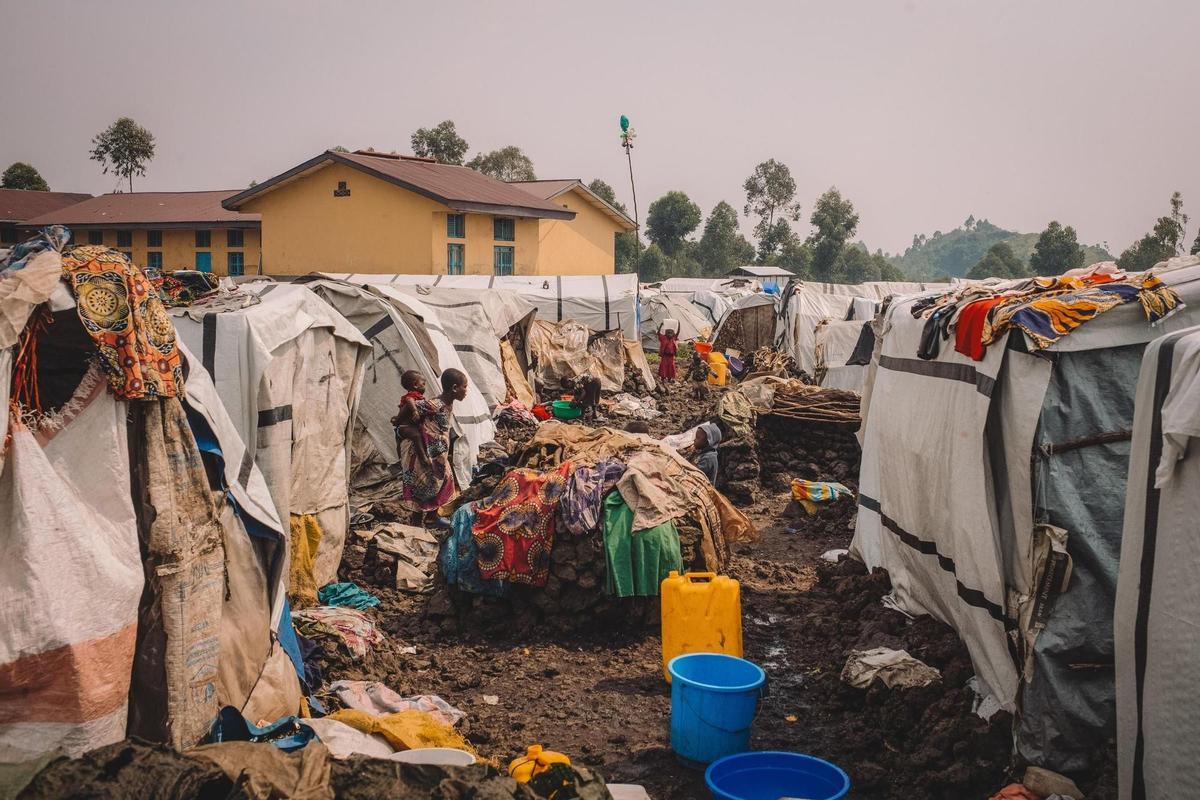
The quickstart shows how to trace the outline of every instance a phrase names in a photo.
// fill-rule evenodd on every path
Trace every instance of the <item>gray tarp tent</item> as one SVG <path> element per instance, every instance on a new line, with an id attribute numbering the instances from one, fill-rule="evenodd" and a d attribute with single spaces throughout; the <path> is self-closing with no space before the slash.
<path id="1" fill-rule="evenodd" d="M 1200 514 L 1200 390 L 1200 326 L 1160 337 L 1146 348 L 1137 385 L 1115 611 L 1115 637 L 1119 784 L 1121 800 L 1170 800 L 1200 796 L 1200 702 L 1196 691 L 1197 657 L 1200 652 L 1200 544 L 1196 531 Z"/>
<path id="2" fill-rule="evenodd" d="M 676 295 L 670 295 L 654 289 L 643 289 L 641 301 L 641 322 L 642 332 L 641 341 L 643 350 L 657 352 L 659 348 L 658 332 L 666 319 L 675 319 L 679 324 L 678 337 L 680 341 L 692 341 L 698 338 L 711 338 L 714 326 L 694 305 Z"/>
<path id="3" fill-rule="evenodd" d="M 546 275 L 541 276 L 436 275 L 346 273 L 325 272 L 324 276 L 359 284 L 423 285 L 481 290 L 499 288 L 514 292 L 534 305 L 539 319 L 554 321 L 574 320 L 597 332 L 620 329 L 627 338 L 637 340 L 639 336 L 637 276 L 632 274 L 581 276 Z"/>
<path id="4" fill-rule="evenodd" d="M 1200 258 L 1162 264 L 1156 270 L 1188 305 L 1154 327 L 1148 324 L 1137 302 L 1114 308 L 1038 354 L 1027 351 L 1024 334 L 1014 330 L 976 362 L 956 352 L 948 342 L 932 361 L 915 358 L 924 322 L 908 313 L 914 297 L 895 299 L 879 325 L 881 336 L 868 376 L 869 401 L 864 410 L 860 505 L 853 548 L 869 566 L 889 569 L 894 601 L 903 611 L 933 615 L 954 627 L 968 648 L 984 688 L 1004 706 L 1020 712 L 1015 741 L 1020 754 L 1032 762 L 1072 775 L 1088 772 L 1110 733 L 1114 714 L 1112 615 L 1125 495 L 1135 381 L 1146 342 L 1156 337 L 1200 322 Z"/>

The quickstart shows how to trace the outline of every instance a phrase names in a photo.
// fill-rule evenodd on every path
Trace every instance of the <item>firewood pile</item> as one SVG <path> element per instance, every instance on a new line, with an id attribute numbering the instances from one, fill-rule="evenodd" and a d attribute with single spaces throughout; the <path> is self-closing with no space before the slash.
<path id="1" fill-rule="evenodd" d="M 860 395 L 856 392 L 838 389 L 827 389 L 797 380 L 779 383 L 775 388 L 772 408 L 764 413 L 775 416 L 805 422 L 856 425 L 860 423 Z"/>
<path id="2" fill-rule="evenodd" d="M 747 378 L 766 376 L 789 377 L 794 374 L 795 366 L 793 359 L 789 354 L 768 347 L 760 349 L 754 352 L 752 357 L 753 369 Z"/>

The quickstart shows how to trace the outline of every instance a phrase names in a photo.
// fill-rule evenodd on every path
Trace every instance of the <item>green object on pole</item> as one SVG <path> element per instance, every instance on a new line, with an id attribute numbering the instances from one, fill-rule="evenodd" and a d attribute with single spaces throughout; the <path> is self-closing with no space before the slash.
<path id="1" fill-rule="evenodd" d="M 627 132 L 629 128 L 629 120 L 627 116 L 622 114 L 620 117 L 620 127 L 623 132 Z"/>

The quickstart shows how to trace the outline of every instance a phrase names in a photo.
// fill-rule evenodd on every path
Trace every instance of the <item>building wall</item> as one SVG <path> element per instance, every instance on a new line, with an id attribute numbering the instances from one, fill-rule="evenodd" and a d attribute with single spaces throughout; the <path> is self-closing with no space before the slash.
<path id="1" fill-rule="evenodd" d="M 610 218 L 573 190 L 551 201 L 577 213 L 572 221 L 546 219 L 540 220 L 539 274 L 584 275 L 613 274 L 615 270 L 615 235 L 623 230 Z"/>
<path id="2" fill-rule="evenodd" d="M 448 208 L 435 213 L 433 228 L 434 274 L 446 274 L 448 270 L 448 244 L 456 243 L 465 245 L 463 274 L 492 275 L 494 271 L 496 246 L 514 246 L 514 275 L 528 275 L 537 274 L 539 253 L 539 219 L 515 218 L 514 241 L 499 241 L 494 239 L 495 228 L 493 215 L 465 214 L 465 239 L 447 238 L 447 216 L 452 213 Z"/>
<path id="3" fill-rule="evenodd" d="M 147 266 L 147 254 L 152 251 L 162 252 L 164 270 L 196 269 L 196 252 L 211 252 L 212 273 L 219 275 L 227 275 L 228 252 L 243 252 L 243 274 L 257 274 L 260 260 L 260 231 L 253 228 L 242 228 L 243 246 L 231 248 L 227 245 L 227 228 L 197 226 L 196 228 L 180 228 L 162 229 L 162 247 L 148 247 L 148 230 L 131 229 L 132 247 L 117 246 L 117 229 L 106 229 L 102 231 L 104 245 L 131 254 L 132 262 L 139 266 Z M 89 230 L 77 227 L 72 227 L 72 244 L 89 244 Z M 210 248 L 199 248 L 195 246 L 197 230 L 210 230 Z"/>
<path id="4" fill-rule="evenodd" d="M 446 211 L 443 205 L 341 164 L 332 164 L 247 201 L 241 211 L 262 214 L 263 268 L 267 274 L 304 274 L 312 271 L 431 274 L 434 263 L 434 238 L 440 232 L 442 244 L 440 256 L 444 272 L 446 227 L 443 215 L 439 226 L 434 217 Z M 335 196 L 340 181 L 345 181 L 349 196 Z"/>

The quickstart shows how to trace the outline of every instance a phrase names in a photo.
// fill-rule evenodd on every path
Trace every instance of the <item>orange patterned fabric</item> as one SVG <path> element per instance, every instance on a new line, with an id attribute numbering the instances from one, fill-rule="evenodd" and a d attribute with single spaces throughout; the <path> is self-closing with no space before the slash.
<path id="1" fill-rule="evenodd" d="M 78 314 L 85 329 L 95 342 L 110 386 L 116 396 L 123 399 L 151 399 L 184 395 L 182 366 L 174 326 L 154 288 L 142 272 L 119 252 L 102 246 L 79 246 L 63 255 L 63 269 L 76 299 Z"/>

